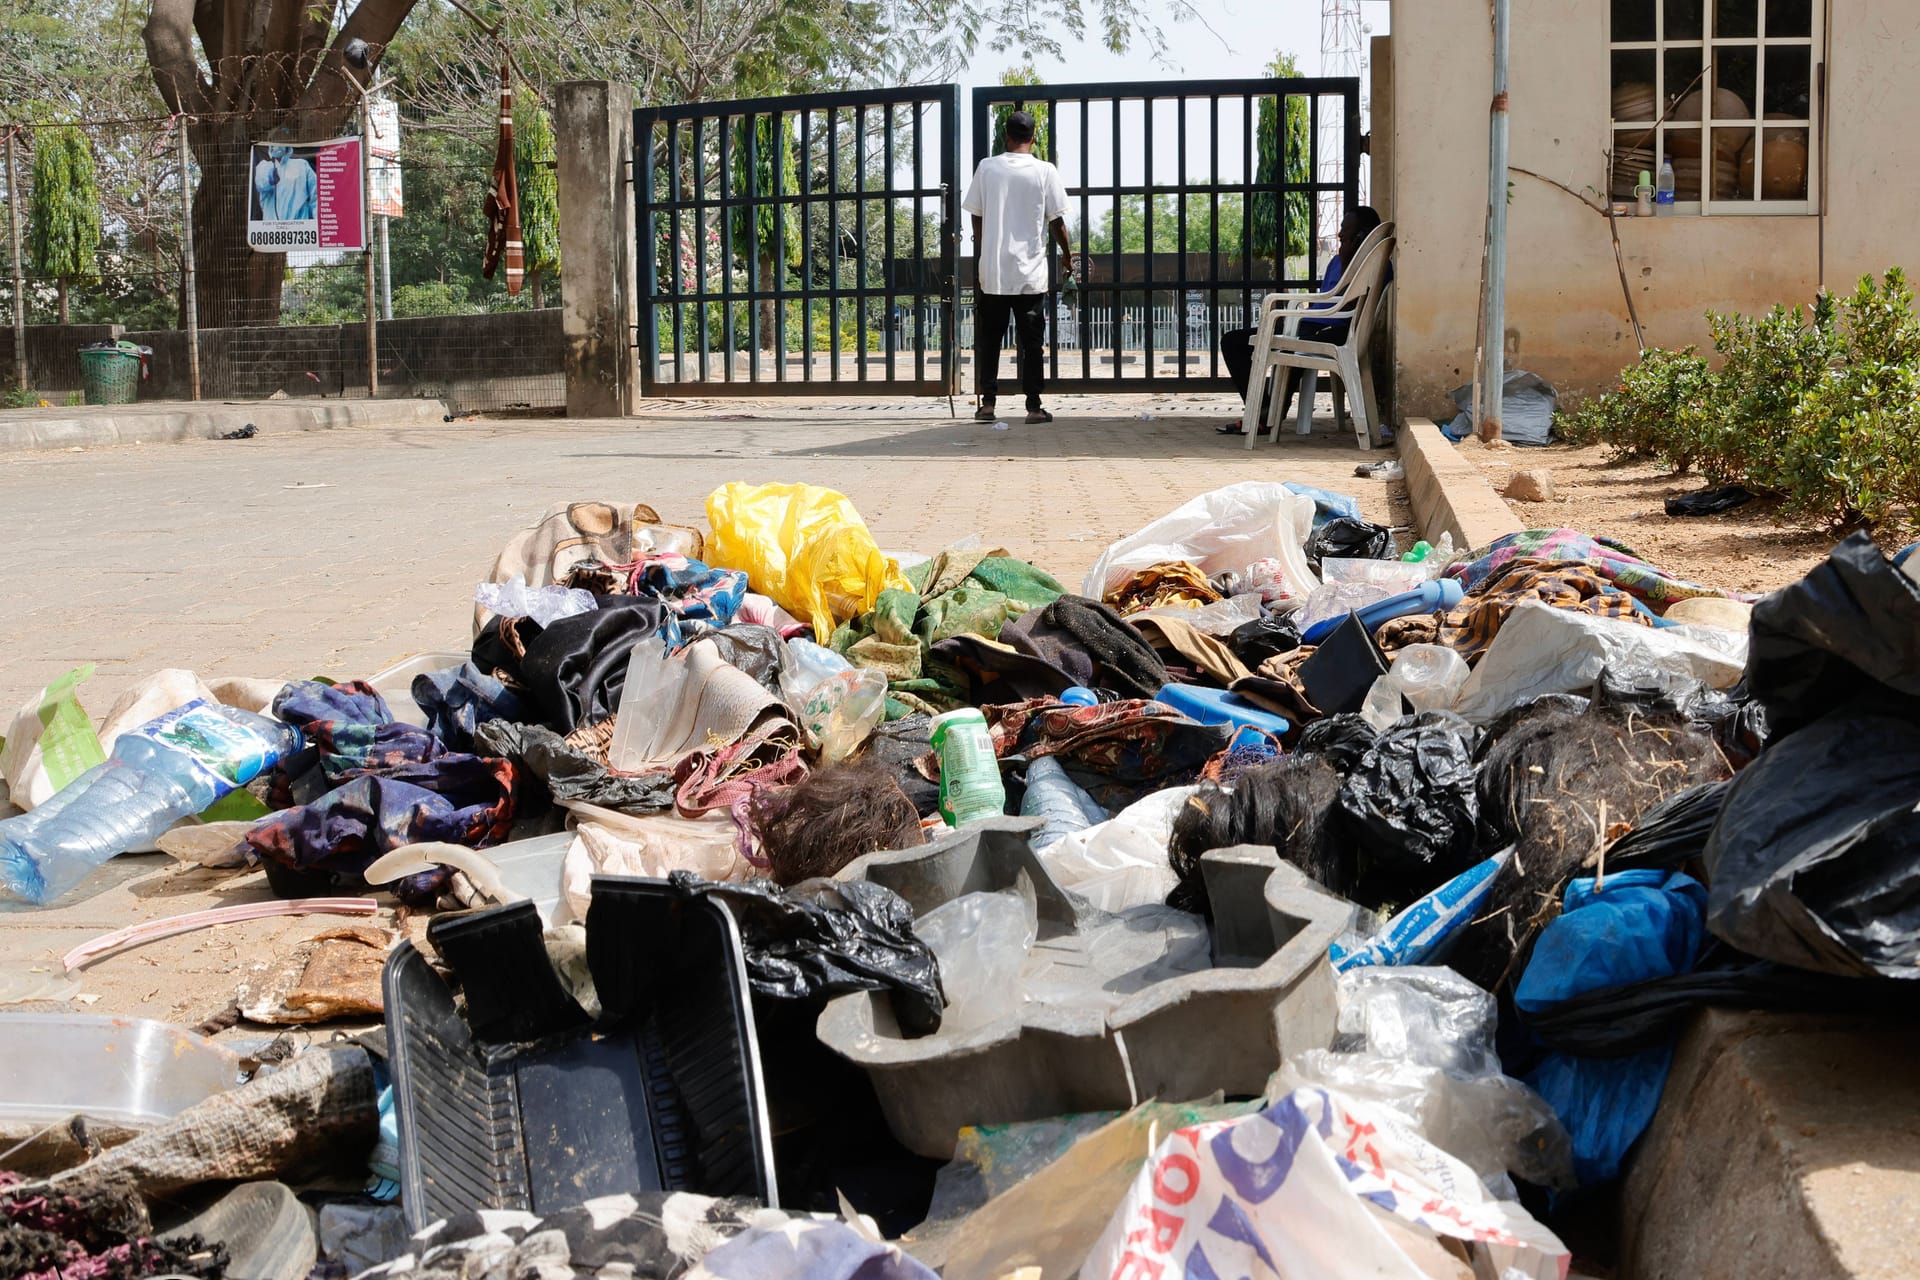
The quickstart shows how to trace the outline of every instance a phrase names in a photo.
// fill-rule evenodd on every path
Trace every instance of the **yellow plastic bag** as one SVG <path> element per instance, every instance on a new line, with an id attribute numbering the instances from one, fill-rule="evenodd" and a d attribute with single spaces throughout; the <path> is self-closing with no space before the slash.
<path id="1" fill-rule="evenodd" d="M 871 609 L 880 592 L 891 587 L 911 589 L 895 562 L 881 552 L 856 509 L 846 497 L 831 490 L 804 484 L 731 482 L 710 493 L 705 505 L 712 534 L 708 563 L 747 572 L 751 589 L 765 595 L 814 628 L 817 642 L 827 644 L 836 625 Z"/>

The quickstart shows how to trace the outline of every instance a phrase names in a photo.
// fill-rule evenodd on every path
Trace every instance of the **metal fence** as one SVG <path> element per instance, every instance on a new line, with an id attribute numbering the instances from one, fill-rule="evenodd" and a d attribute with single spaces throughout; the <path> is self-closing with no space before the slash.
<path id="1" fill-rule="evenodd" d="M 565 405 L 559 281 L 552 272 L 534 288 L 510 298 L 502 278 L 480 278 L 485 229 L 481 209 L 494 158 L 491 137 L 407 136 L 397 164 L 406 201 L 401 217 L 341 227 L 352 249 L 250 244 L 249 224 L 273 223 L 330 178 L 323 168 L 358 162 L 362 112 L 336 116 L 163 117 L 68 124 L 2 125 L 11 150 L 1 210 L 0 314 L 24 321 L 25 362 L 15 359 L 21 337 L 11 325 L 0 337 L 0 371 L 25 366 L 27 398 L 59 403 L 78 400 L 79 345 L 119 337 L 154 349 L 143 398 L 420 397 L 445 399 L 455 412 L 553 409 Z M 97 218 L 97 246 L 64 260 L 36 231 L 68 205 L 90 205 Z M 338 139 L 354 146 L 317 149 Z"/>

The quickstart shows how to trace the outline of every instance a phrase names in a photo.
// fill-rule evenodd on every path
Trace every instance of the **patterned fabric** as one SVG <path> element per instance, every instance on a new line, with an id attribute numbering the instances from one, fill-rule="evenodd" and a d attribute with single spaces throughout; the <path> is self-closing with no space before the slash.
<path id="1" fill-rule="evenodd" d="M 896 719 L 915 713 L 935 714 L 966 703 L 968 689 L 947 664 L 929 661 L 933 649 L 943 641 L 970 635 L 993 641 L 1010 622 L 1054 602 L 1065 592 L 1058 582 L 1043 571 L 1000 550 L 949 550 L 904 572 L 913 589 L 894 588 L 883 591 L 870 611 L 840 626 L 833 636 L 832 647 L 860 666 L 882 671 L 889 679 L 888 719 Z"/>
<path id="2" fill-rule="evenodd" d="M 747 593 L 748 577 L 743 571 L 711 567 L 700 561 L 675 554 L 642 558 L 626 564 L 600 566 L 624 584 L 621 593 L 659 600 L 666 606 L 668 615 L 661 631 L 670 649 L 678 649 L 704 632 L 729 626 L 738 615 Z"/>
<path id="3" fill-rule="evenodd" d="M 1715 597 L 1746 601 L 1758 600 L 1757 595 L 1716 589 L 1675 578 L 1615 540 L 1590 537 L 1571 528 L 1532 530 L 1505 536 L 1446 569 L 1446 575 L 1458 579 L 1469 592 L 1510 562 L 1520 559 L 1553 562 L 1576 562 L 1618 590 L 1647 601 L 1658 612 L 1678 600 L 1695 597 Z"/>
<path id="4" fill-rule="evenodd" d="M 429 729 L 451 749 L 472 750 L 474 736 L 480 725 L 495 719 L 518 720 L 524 715 L 519 698 L 501 682 L 469 661 L 458 667 L 420 674 L 412 683 L 411 693 Z"/>
<path id="5" fill-rule="evenodd" d="M 302 776 L 307 753 L 281 765 L 271 779 L 269 797 L 279 810 L 249 829 L 244 842 L 259 854 L 296 869 L 360 872 L 383 853 L 409 843 L 432 840 L 482 847 L 507 840 L 515 811 L 516 766 L 508 760 L 447 751 L 435 735 L 418 727 L 393 723 L 383 698 L 367 684 L 356 681 L 332 686 L 306 681 L 289 683 L 274 700 L 274 716 L 301 729 L 319 762 Z M 395 893 L 409 903 L 431 904 L 449 873 L 442 869 L 400 882 Z"/>
<path id="6" fill-rule="evenodd" d="M 1112 606 L 1123 616 L 1167 605 L 1196 607 L 1220 601 L 1224 598 L 1198 567 L 1187 561 L 1170 561 L 1156 564 L 1132 573 L 1118 586 L 1106 592 L 1103 602 Z"/>
<path id="7" fill-rule="evenodd" d="M 1084 771 L 1123 784 L 1153 784 L 1156 789 L 1190 783 L 1210 758 L 1225 749 L 1235 730 L 1229 725 L 1200 725 L 1163 704 L 1139 699 L 1107 702 L 1092 706 L 1069 706 L 1045 697 L 983 708 L 997 757 L 1036 759 L 1052 755 Z M 937 755 L 928 755 L 920 764 L 924 776 L 938 779 Z"/>
<path id="8" fill-rule="evenodd" d="M 1438 643 L 1454 650 L 1471 664 L 1485 653 L 1514 607 L 1524 600 L 1536 600 L 1559 609 L 1653 625 L 1631 595 L 1614 587 L 1608 579 L 1581 564 L 1528 559 L 1510 559 L 1477 584 L 1459 606 L 1438 616 Z"/>
<path id="9" fill-rule="evenodd" d="M 697 752 L 681 761 L 674 771 L 676 809 L 683 817 L 696 818 L 719 809 L 729 812 L 736 823 L 739 854 L 761 869 L 770 865 L 752 848 L 748 810 L 755 793 L 762 789 L 788 787 L 802 781 L 809 772 L 791 723 L 783 719 L 766 721 L 740 739 L 711 750 Z"/>

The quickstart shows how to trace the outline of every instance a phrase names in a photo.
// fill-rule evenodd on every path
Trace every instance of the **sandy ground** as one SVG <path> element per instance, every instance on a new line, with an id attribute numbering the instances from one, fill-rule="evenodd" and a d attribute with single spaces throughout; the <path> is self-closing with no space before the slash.
<path id="1" fill-rule="evenodd" d="M 1795 581 L 1823 559 L 1840 536 L 1831 532 L 1779 521 L 1776 502 L 1759 499 L 1731 512 L 1707 517 L 1668 517 L 1664 511 L 1664 500 L 1702 489 L 1704 482 L 1698 476 L 1675 476 L 1648 462 L 1608 464 L 1604 446 L 1488 449 L 1472 438 L 1457 445 L 1464 456 L 1480 467 L 1499 491 L 1517 470 L 1550 470 L 1557 496 L 1546 503 L 1508 501 L 1523 524 L 1531 528 L 1568 527 L 1618 540 L 1647 560 L 1683 578 L 1707 585 L 1763 593 Z"/>

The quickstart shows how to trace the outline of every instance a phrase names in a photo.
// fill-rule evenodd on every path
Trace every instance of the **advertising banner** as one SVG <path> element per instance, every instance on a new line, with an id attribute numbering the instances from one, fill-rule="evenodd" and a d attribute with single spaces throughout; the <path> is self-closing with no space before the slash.
<path id="1" fill-rule="evenodd" d="M 372 160 L 369 205 L 372 215 L 399 219 L 405 213 L 400 160 L 400 128 L 397 104 L 391 99 L 380 97 L 374 99 L 370 109 L 372 132 L 370 147 Z"/>
<path id="2" fill-rule="evenodd" d="M 251 151 L 248 194 L 248 243 L 255 251 L 274 253 L 365 249 L 360 138 L 347 138 L 315 143 L 254 143 Z"/>

